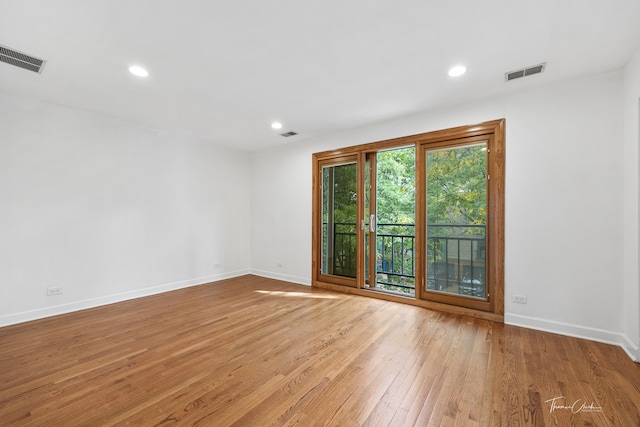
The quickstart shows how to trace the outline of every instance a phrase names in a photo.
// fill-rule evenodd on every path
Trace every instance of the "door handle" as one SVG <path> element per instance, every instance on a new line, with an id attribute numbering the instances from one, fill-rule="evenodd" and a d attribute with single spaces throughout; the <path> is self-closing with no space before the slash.
<path id="1" fill-rule="evenodd" d="M 370 224 L 370 232 L 375 233 L 376 231 L 376 216 L 377 215 L 374 214 L 370 215 L 370 221 L 369 226 Z"/>

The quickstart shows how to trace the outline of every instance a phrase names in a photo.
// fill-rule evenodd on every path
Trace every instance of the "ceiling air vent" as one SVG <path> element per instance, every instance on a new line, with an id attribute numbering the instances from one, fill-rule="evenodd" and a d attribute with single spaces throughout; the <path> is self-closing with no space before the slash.
<path id="1" fill-rule="evenodd" d="M 520 78 L 544 72 L 546 66 L 546 62 L 540 64 L 522 69 L 517 70 L 505 73 L 505 81 L 509 81 Z"/>
<path id="2" fill-rule="evenodd" d="M 37 73 L 41 73 L 46 61 L 14 50 L 5 46 L 0 45 L 0 62 L 4 62 L 18 67 L 32 71 Z"/>
<path id="3" fill-rule="evenodd" d="M 291 131 L 289 132 L 288 132 L 280 134 L 281 136 L 286 137 L 290 137 L 298 134 L 295 132 Z"/>

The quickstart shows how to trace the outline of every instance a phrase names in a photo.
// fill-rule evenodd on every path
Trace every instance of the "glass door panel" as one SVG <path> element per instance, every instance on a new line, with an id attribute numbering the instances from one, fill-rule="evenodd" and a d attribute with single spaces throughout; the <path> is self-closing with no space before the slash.
<path id="1" fill-rule="evenodd" d="M 504 120 L 489 122 L 313 154 L 313 174 L 312 285 L 338 291 L 348 285 L 350 293 L 371 295 L 381 299 L 402 300 L 418 306 L 443 308 L 450 304 L 459 313 L 468 310 L 488 319 L 500 319 L 504 312 L 504 182 L 505 162 Z"/>
<path id="2" fill-rule="evenodd" d="M 426 151 L 426 291 L 451 294 L 487 300 L 487 282 L 486 278 L 487 266 L 486 254 L 487 200 L 487 145 L 483 142 L 474 144 Z"/>
<path id="3" fill-rule="evenodd" d="M 321 171 L 322 187 L 322 201 L 321 264 L 321 274 L 352 278 L 356 278 L 357 270 L 357 196 L 357 181 L 356 177 L 357 167 L 356 163 L 323 166 Z"/>
<path id="4" fill-rule="evenodd" d="M 375 184 L 369 186 L 370 200 L 370 215 L 367 219 L 370 253 L 375 255 L 375 259 L 369 261 L 369 269 L 375 274 L 370 274 L 370 285 L 378 290 L 414 297 L 415 294 L 415 146 L 379 151 L 371 155 L 371 181 Z"/>

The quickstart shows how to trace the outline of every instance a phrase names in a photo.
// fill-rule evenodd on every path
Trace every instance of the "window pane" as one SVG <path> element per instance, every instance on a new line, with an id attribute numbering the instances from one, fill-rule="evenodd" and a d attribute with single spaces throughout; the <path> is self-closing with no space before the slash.
<path id="1" fill-rule="evenodd" d="M 327 274 L 355 278 L 356 274 L 356 224 L 357 220 L 356 201 L 356 163 L 335 166 L 327 166 L 322 169 L 322 207 L 323 211 L 322 250 L 322 274 Z"/>
<path id="2" fill-rule="evenodd" d="M 486 299 L 486 214 L 487 210 L 486 189 L 486 143 L 439 150 L 427 151 L 427 290 L 462 295 Z"/>
<path id="3" fill-rule="evenodd" d="M 415 265 L 414 261 L 415 241 L 415 146 L 377 152 L 377 184 L 376 189 L 377 217 L 375 238 L 376 242 L 376 279 L 375 288 L 383 290 L 413 296 L 415 295 Z"/>

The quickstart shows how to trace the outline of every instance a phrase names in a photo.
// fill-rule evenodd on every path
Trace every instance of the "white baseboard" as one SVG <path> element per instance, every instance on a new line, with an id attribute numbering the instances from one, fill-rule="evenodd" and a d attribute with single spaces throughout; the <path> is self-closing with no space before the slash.
<path id="1" fill-rule="evenodd" d="M 148 296 L 222 280 L 240 276 L 250 274 L 249 269 L 242 270 L 203 277 L 182 281 L 159 285 L 131 291 L 62 304 L 0 316 L 0 327 L 16 324 L 77 311 Z"/>
<path id="2" fill-rule="evenodd" d="M 623 337 L 623 342 L 621 346 L 629 356 L 633 360 L 636 362 L 640 362 L 640 347 L 632 342 L 625 334 Z"/>
<path id="3" fill-rule="evenodd" d="M 640 362 L 638 347 L 622 333 L 615 332 L 596 328 L 539 318 L 514 314 L 505 314 L 504 318 L 505 324 L 559 334 L 619 346 L 628 354 L 630 358 L 636 362 Z"/>
<path id="4" fill-rule="evenodd" d="M 295 276 L 276 273 L 267 271 L 252 269 L 250 274 L 263 277 L 284 281 L 304 285 L 311 286 L 311 280 L 308 278 L 299 277 Z"/>

